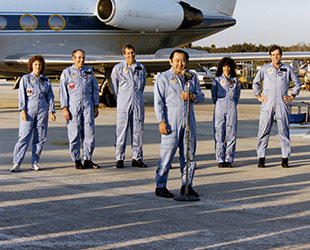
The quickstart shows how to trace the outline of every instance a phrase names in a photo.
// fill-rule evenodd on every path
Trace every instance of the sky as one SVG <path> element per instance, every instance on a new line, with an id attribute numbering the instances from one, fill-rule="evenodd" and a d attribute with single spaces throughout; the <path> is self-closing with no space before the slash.
<path id="1" fill-rule="evenodd" d="M 239 43 L 241 44 L 245 42 L 259 45 L 260 44 L 267 45 L 276 44 L 284 46 L 288 46 L 295 45 L 299 43 L 305 43 L 310 44 L 310 0 L 237 0 L 235 11 L 233 16 L 237 21 L 236 25 L 232 27 L 206 38 L 193 43 L 194 46 L 210 46 L 213 44 L 217 47 L 226 47 L 230 45 Z"/>

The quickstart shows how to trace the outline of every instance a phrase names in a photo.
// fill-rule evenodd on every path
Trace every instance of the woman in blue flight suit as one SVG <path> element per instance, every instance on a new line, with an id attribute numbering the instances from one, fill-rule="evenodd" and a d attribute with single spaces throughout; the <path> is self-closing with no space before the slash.
<path id="1" fill-rule="evenodd" d="M 212 99 L 215 105 L 213 122 L 214 128 L 215 152 L 216 160 L 219 164 L 218 167 L 222 168 L 226 167 L 231 168 L 234 160 L 237 132 L 237 105 L 240 97 L 241 85 L 235 73 L 236 65 L 234 60 L 228 57 L 223 57 L 219 63 L 215 78 L 211 87 Z"/>
<path id="2" fill-rule="evenodd" d="M 54 101 L 54 96 L 50 81 L 47 77 L 42 75 L 45 68 L 45 63 L 44 58 L 40 55 L 35 55 L 28 60 L 28 70 L 29 74 L 24 75 L 21 79 L 19 87 L 19 99 L 20 121 L 19 134 L 18 141 L 15 146 L 13 158 L 13 165 L 10 171 L 12 172 L 16 172 L 20 171 L 20 166 L 23 160 L 33 133 L 31 165 L 31 169 L 36 171 L 40 170 L 39 162 L 44 142 L 46 141 L 46 137 L 48 124 L 48 114 L 50 111 L 50 120 L 56 121 Z"/>

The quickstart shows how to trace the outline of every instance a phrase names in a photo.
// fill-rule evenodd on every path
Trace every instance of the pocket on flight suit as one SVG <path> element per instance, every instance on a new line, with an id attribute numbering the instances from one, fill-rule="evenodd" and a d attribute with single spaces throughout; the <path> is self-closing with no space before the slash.
<path id="1" fill-rule="evenodd" d="M 214 118 L 214 126 L 216 129 L 220 129 L 222 128 L 225 121 L 224 115 L 223 112 L 219 112 L 219 111 L 215 113 Z"/>
<path id="2" fill-rule="evenodd" d="M 173 86 L 168 85 L 166 96 L 166 106 L 169 107 L 175 107 L 177 106 L 178 99 L 182 98 L 181 97 L 178 91 L 177 87 L 172 85 Z M 169 109 L 168 107 L 168 111 L 169 111 Z M 174 82 L 173 84 L 175 84 Z"/>
<path id="3" fill-rule="evenodd" d="M 172 130 L 171 125 L 167 124 L 169 131 L 168 135 L 161 135 L 161 148 L 164 149 L 168 149 L 170 150 L 176 147 L 178 143 L 177 140 L 176 130 Z"/>
<path id="4" fill-rule="evenodd" d="M 44 125 L 43 123 L 37 126 L 37 131 L 39 138 L 39 142 L 44 143 L 46 141 L 47 131 L 47 126 L 46 122 Z"/>
<path id="5" fill-rule="evenodd" d="M 122 132 L 124 128 L 125 129 L 128 123 L 128 118 L 129 120 L 127 112 L 123 112 L 119 111 L 117 112 L 116 127 L 117 132 L 118 134 L 119 128 Z"/>
<path id="6" fill-rule="evenodd" d="M 265 92 L 264 90 L 264 95 L 268 98 L 267 102 L 263 103 L 261 103 L 260 118 L 261 123 L 263 121 L 269 121 L 270 117 L 271 110 L 269 96 L 268 97 L 268 92 Z"/>
<path id="7" fill-rule="evenodd" d="M 19 136 L 24 136 L 28 134 L 30 130 L 31 131 L 32 130 L 33 118 L 27 114 L 27 121 L 24 121 L 21 117 L 21 113 L 20 116 L 20 123 L 19 132 Z"/>

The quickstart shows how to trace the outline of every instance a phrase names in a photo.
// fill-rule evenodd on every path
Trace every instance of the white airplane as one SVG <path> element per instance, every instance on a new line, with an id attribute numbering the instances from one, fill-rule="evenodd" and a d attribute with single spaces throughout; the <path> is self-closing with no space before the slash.
<path id="1" fill-rule="evenodd" d="M 168 55 L 167 50 L 161 51 L 162 48 L 171 48 L 192 42 L 211 35 L 234 25 L 236 21 L 232 16 L 235 8 L 236 0 L 100 0 L 28 0 L 0 1 L 0 74 L 4 77 L 23 75 L 26 71 L 27 61 L 32 55 L 40 54 L 45 57 L 47 65 L 47 74 L 59 74 L 64 67 L 72 64 L 71 53 L 74 49 L 80 48 L 86 51 L 86 63 L 100 70 L 111 67 L 123 59 L 121 49 L 124 44 L 129 43 L 134 45 L 139 55 L 137 59 L 146 64 L 148 71 L 152 71 L 148 66 L 164 64 L 167 68 Z M 199 58 L 203 55 L 199 53 Z"/>
<path id="2" fill-rule="evenodd" d="M 80 48 L 86 51 L 86 63 L 94 67 L 97 72 L 105 72 L 108 79 L 112 67 L 123 59 L 121 49 L 124 44 L 129 43 L 134 45 L 138 53 L 137 60 L 145 64 L 148 72 L 156 72 L 168 68 L 168 57 L 173 48 L 193 42 L 216 33 L 234 25 L 237 21 L 232 17 L 237 0 L 99 0 L 26 0 L 16 0 L 6 1 L 2 0 L 0 4 L 0 77 L 7 78 L 23 75 L 26 71 L 28 59 L 35 54 L 42 54 L 46 61 L 47 75 L 59 75 L 64 68 L 72 64 L 71 53 L 74 49 Z M 203 51 L 189 50 L 190 58 L 190 67 L 198 67 L 201 63 L 216 62 L 229 54 L 209 54 Z M 237 60 L 269 60 L 269 53 L 239 53 L 228 55 Z M 310 57 L 310 52 L 284 54 L 283 59 L 294 59 Z"/>

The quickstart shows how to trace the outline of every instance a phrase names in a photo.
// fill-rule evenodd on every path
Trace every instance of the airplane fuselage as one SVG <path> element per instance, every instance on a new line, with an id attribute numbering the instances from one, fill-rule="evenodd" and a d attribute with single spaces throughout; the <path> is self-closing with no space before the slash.
<path id="1" fill-rule="evenodd" d="M 178 46 L 192 42 L 211 35 L 235 24 L 235 19 L 229 16 L 221 15 L 218 13 L 204 14 L 202 23 L 193 27 L 175 30 L 167 32 L 163 31 L 138 31 L 118 28 L 106 24 L 99 20 L 96 13 L 96 9 L 97 0 L 70 0 L 38 1 L 30 0 L 26 1 L 16 0 L 14 1 L 0 2 L 0 74 L 8 75 L 11 71 L 13 75 L 19 72 L 23 73 L 25 69 L 23 66 L 12 69 L 11 64 L 3 62 L 3 60 L 13 58 L 19 59 L 19 56 L 38 54 L 54 56 L 56 61 L 57 55 L 71 55 L 72 49 L 81 48 L 86 51 L 87 55 L 102 57 L 112 55 L 120 55 L 122 46 L 127 43 L 133 43 L 139 54 L 148 54 L 155 53 L 158 49 Z"/>

